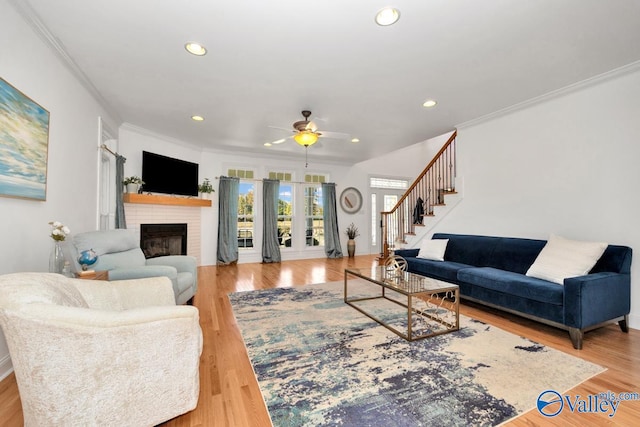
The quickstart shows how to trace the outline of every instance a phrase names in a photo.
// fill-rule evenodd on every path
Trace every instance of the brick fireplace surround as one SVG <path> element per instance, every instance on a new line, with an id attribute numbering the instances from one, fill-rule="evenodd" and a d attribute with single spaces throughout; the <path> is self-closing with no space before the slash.
<path id="1" fill-rule="evenodd" d="M 187 223 L 187 255 L 193 256 L 197 258 L 197 264 L 201 266 L 201 208 L 190 206 L 177 206 L 165 205 L 145 204 L 125 203 L 125 213 L 127 229 L 132 230 L 139 238 L 140 234 L 140 224 Z"/>

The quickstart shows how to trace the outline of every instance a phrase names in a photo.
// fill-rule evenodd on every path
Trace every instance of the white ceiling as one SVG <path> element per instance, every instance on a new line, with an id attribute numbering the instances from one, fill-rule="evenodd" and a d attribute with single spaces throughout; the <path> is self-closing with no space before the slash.
<path id="1" fill-rule="evenodd" d="M 309 149 L 310 160 L 358 162 L 450 131 L 457 125 L 640 60 L 640 0 L 396 0 L 391 4 L 401 10 L 401 19 L 390 28 L 374 24 L 375 11 L 387 5 L 386 0 L 182 0 L 11 0 L 22 13 L 50 34 L 120 120 L 206 149 L 242 151 L 304 157 L 304 149 L 291 141 L 267 149 L 262 143 L 291 135 L 288 131 L 274 129 L 269 126 L 291 129 L 292 122 L 303 119 L 299 111 L 310 108 L 321 131 L 344 132 L 360 139 L 359 143 L 325 138 Z M 202 58 L 187 54 L 183 45 L 192 40 L 207 46 L 208 54 Z M 421 105 L 429 97 L 438 100 L 437 108 L 427 109 Z M 206 118 L 198 124 L 189 118 L 196 113 Z"/>

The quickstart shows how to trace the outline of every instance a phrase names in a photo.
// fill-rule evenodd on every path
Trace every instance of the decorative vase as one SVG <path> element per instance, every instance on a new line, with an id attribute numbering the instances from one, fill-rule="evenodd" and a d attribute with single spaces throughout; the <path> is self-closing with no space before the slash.
<path id="1" fill-rule="evenodd" d="M 126 184 L 126 188 L 128 193 L 132 194 L 136 194 L 138 192 L 139 184 Z"/>
<path id="2" fill-rule="evenodd" d="M 49 272 L 62 274 L 63 269 L 64 265 L 64 257 L 61 245 L 61 241 L 54 241 L 54 245 L 51 252 L 50 256 L 49 265 Z"/>
<path id="3" fill-rule="evenodd" d="M 349 239 L 347 243 L 348 257 L 350 258 L 355 256 L 355 251 L 356 247 L 355 240 L 353 239 Z"/>
<path id="4" fill-rule="evenodd" d="M 208 200 L 210 196 L 210 193 L 202 192 L 200 194 L 201 199 L 203 199 Z"/>

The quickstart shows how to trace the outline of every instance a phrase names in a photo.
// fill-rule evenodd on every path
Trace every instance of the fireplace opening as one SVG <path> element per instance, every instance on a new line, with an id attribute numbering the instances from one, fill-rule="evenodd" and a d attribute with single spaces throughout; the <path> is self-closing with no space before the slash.
<path id="1" fill-rule="evenodd" d="M 169 255 L 186 255 L 187 249 L 187 224 L 140 224 L 140 244 L 146 259 Z"/>

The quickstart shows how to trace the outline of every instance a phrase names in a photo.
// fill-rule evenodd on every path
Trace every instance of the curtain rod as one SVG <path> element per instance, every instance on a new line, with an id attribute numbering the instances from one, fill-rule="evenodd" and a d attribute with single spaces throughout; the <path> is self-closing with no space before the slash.
<path id="1" fill-rule="evenodd" d="M 108 148 L 105 144 L 101 144 L 100 147 L 101 148 L 105 150 L 111 154 L 115 156 L 118 156 L 118 153 L 114 152 Z"/>
<path id="2" fill-rule="evenodd" d="M 318 183 L 309 182 L 289 181 L 280 181 L 284 183 L 297 184 L 321 184 L 323 183 L 317 182 Z M 264 178 L 262 179 L 243 179 L 241 180 L 248 181 L 261 182 L 265 180 L 270 178 Z M 219 176 L 215 176 L 214 179 L 218 179 L 220 178 Z"/>

